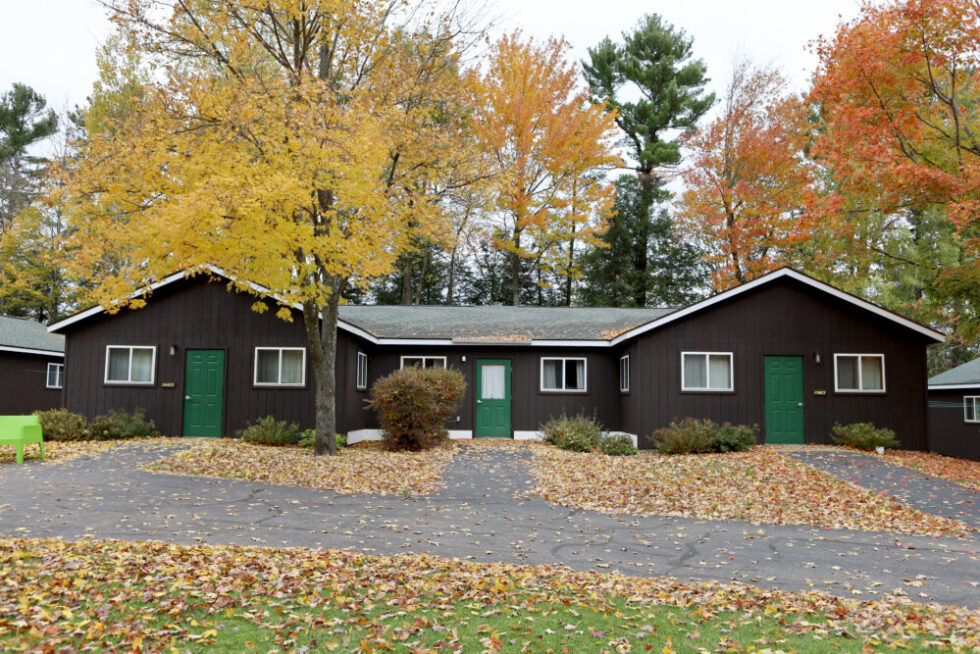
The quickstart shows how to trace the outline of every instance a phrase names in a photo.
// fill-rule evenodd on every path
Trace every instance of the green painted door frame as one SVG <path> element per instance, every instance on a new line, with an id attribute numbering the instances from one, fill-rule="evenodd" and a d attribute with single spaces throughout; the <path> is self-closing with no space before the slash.
<path id="1" fill-rule="evenodd" d="M 183 436 L 195 436 L 218 437 L 222 436 L 224 366 L 225 356 L 224 350 L 187 349 L 186 353 L 185 368 L 183 427 Z"/>
<path id="2" fill-rule="evenodd" d="M 475 400 L 476 404 L 474 437 L 487 437 L 508 438 L 512 437 L 511 424 L 511 361 L 502 359 L 477 359 L 476 364 L 476 387 Z M 486 371 L 488 384 L 484 385 L 484 375 Z M 500 374 L 503 378 L 501 387 Z"/>
<path id="3" fill-rule="evenodd" d="M 770 444 L 804 444 L 804 419 L 803 356 L 764 356 L 765 415 L 765 443 Z"/>

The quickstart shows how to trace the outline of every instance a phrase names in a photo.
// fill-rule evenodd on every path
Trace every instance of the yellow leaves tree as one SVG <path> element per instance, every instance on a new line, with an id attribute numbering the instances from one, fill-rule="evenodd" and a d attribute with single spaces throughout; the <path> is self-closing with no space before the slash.
<path id="1" fill-rule="evenodd" d="M 722 290 L 754 278 L 791 261 L 797 245 L 810 238 L 810 229 L 803 219 L 803 208 L 814 204 L 815 182 L 813 167 L 803 156 L 809 135 L 805 106 L 800 98 L 788 93 L 786 79 L 776 70 L 753 67 L 748 61 L 737 62 L 725 96 L 723 113 L 684 141 L 691 152 L 689 163 L 681 174 L 686 187 L 678 209 L 677 227 L 686 237 L 704 243 L 707 252 L 706 258 L 713 267 L 712 284 L 716 290 Z"/>
<path id="2" fill-rule="evenodd" d="M 429 193 L 431 182 L 451 161 L 452 140 L 438 133 L 438 117 L 454 91 L 443 83 L 454 74 L 459 53 L 450 17 L 435 18 L 431 23 L 410 22 L 408 7 L 395 0 L 220 0 L 209 2 L 142 0 L 104 1 L 146 80 L 139 92 L 126 94 L 134 110 L 100 115 L 101 129 L 81 144 L 78 158 L 64 169 L 67 193 L 62 197 L 78 230 L 78 273 L 94 280 L 94 300 L 114 310 L 125 304 L 138 306 L 142 300 L 124 300 L 136 289 L 175 270 L 195 271 L 207 264 L 219 266 L 237 279 L 238 290 L 251 291 L 248 280 L 264 284 L 283 302 L 277 315 L 290 320 L 289 304 L 302 307 L 316 389 L 316 453 L 335 452 L 335 357 L 338 304 L 347 285 L 388 273 L 411 224 L 431 227 L 443 218 Z"/>
<path id="3" fill-rule="evenodd" d="M 536 258 L 539 265 L 547 265 L 556 255 L 555 245 L 575 239 L 582 244 L 597 245 L 613 201 L 613 189 L 592 173 L 620 162 L 611 145 L 615 136 L 615 116 L 602 104 L 591 103 L 588 91 L 578 86 L 579 70 L 567 60 L 568 44 L 554 38 L 540 44 L 515 32 L 494 43 L 486 71 L 473 79 L 474 111 L 471 128 L 493 174 L 491 197 L 500 222 L 495 231 L 494 246 L 510 255 L 513 305 L 520 304 L 522 261 Z"/>

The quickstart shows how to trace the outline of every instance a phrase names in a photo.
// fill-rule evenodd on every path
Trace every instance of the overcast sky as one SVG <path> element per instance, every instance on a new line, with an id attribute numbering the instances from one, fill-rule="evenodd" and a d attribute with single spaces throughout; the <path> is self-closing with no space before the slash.
<path id="1" fill-rule="evenodd" d="M 498 28 L 508 30 L 520 27 L 533 36 L 564 35 L 573 46 L 578 57 L 608 34 L 614 37 L 631 28 L 644 12 L 657 12 L 693 36 L 695 53 L 706 61 L 714 90 L 722 88 L 736 53 L 743 54 L 758 62 L 776 64 L 802 89 L 815 62 L 807 50 L 807 43 L 822 34 L 830 34 L 842 16 L 846 20 L 856 16 L 859 0 L 824 0 L 818 3 L 787 0 L 676 0 L 669 2 L 645 0 L 489 0 L 500 18 Z M 0 27 L 0 91 L 7 91 L 14 82 L 27 83 L 42 93 L 56 110 L 83 102 L 96 76 L 94 50 L 112 29 L 101 8 L 92 0 L 2 0 Z"/>

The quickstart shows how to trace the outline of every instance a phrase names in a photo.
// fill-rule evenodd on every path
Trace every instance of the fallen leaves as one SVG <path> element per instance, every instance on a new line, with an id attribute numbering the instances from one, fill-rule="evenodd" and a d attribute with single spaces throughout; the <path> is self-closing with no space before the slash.
<path id="1" fill-rule="evenodd" d="M 547 633 L 598 640 L 614 651 L 631 651 L 631 639 L 658 638 L 681 649 L 677 634 L 691 640 L 717 628 L 738 638 L 747 627 L 770 642 L 805 634 L 833 651 L 834 639 L 850 641 L 848 648 L 921 650 L 931 643 L 936 649 L 968 652 L 980 646 L 980 612 L 959 607 L 918 604 L 896 595 L 875 601 L 858 601 L 821 594 L 772 591 L 738 584 L 684 583 L 668 578 L 635 578 L 614 574 L 572 571 L 562 567 L 460 562 L 427 555 L 373 556 L 342 552 L 214 546 L 182 546 L 157 543 L 0 539 L 0 643 L 6 649 L 56 651 L 167 651 L 187 642 L 208 649 L 240 629 L 243 648 L 252 648 L 254 636 L 272 640 L 282 649 L 320 651 L 397 651 L 456 652 L 480 647 L 490 651 L 517 651 L 516 634 L 533 642 Z M 601 631 L 580 622 L 579 615 L 606 615 Z M 754 651 L 757 647 L 741 647 L 725 637 L 726 651 Z M 670 607 L 671 611 L 652 611 L 651 607 Z"/>
<path id="2" fill-rule="evenodd" d="M 772 448 L 760 447 L 742 453 L 665 456 L 643 451 L 635 457 L 615 457 L 567 452 L 548 446 L 534 447 L 534 459 L 537 484 L 535 491 L 546 499 L 567 506 L 608 513 L 676 516 L 722 520 L 741 520 L 757 523 L 806 525 L 830 529 L 848 529 L 930 535 L 962 536 L 970 529 L 961 522 L 924 513 L 898 503 L 894 498 L 866 490 L 782 456 Z"/>
<path id="3" fill-rule="evenodd" d="M 44 443 L 45 449 L 45 458 L 44 463 L 51 463 L 62 462 L 83 456 L 90 456 L 118 445 L 122 441 L 76 441 L 72 442 L 50 441 Z M 0 464 L 15 463 L 15 455 L 16 451 L 13 446 L 0 447 Z M 24 458 L 25 464 L 29 460 L 41 460 L 38 444 L 30 444 L 25 446 Z"/>
<path id="4" fill-rule="evenodd" d="M 228 439 L 220 439 L 204 443 L 147 466 L 148 471 L 198 476 L 244 479 L 278 485 L 308 487 L 345 493 L 424 494 L 433 492 L 438 486 L 441 474 L 453 457 L 453 445 L 446 445 L 423 452 L 388 452 L 375 447 L 357 446 L 343 449 L 337 456 L 314 456 L 311 449 L 296 447 L 276 447 L 256 445 Z"/>
<path id="5" fill-rule="evenodd" d="M 937 454 L 916 451 L 902 450 L 887 450 L 883 459 L 889 463 L 900 465 L 937 477 L 956 483 L 964 485 L 976 491 L 980 491 L 980 461 L 974 461 L 944 456 Z"/>

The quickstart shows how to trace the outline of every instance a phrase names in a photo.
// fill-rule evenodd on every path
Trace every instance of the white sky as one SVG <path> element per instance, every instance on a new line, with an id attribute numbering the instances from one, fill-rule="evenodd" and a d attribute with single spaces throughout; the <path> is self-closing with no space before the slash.
<path id="1" fill-rule="evenodd" d="M 617 40 L 620 33 L 633 27 L 642 14 L 655 11 L 694 37 L 694 53 L 706 61 L 714 90 L 723 87 L 736 52 L 759 62 L 776 64 L 802 89 L 815 62 L 806 49 L 807 43 L 821 34 L 831 34 L 842 15 L 846 20 L 856 16 L 859 0 L 825 0 L 816 3 L 797 0 L 682 0 L 671 2 L 638 0 L 488 0 L 499 18 L 499 30 L 519 28 L 533 36 L 565 35 L 580 59 L 588 48 L 608 34 Z M 97 76 L 93 51 L 112 29 L 102 10 L 93 0 L 0 0 L 0 91 L 7 91 L 14 82 L 28 83 L 45 96 L 56 111 L 83 102 Z"/>

